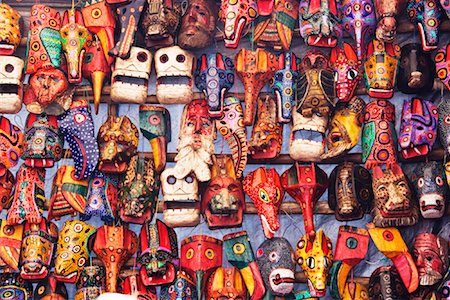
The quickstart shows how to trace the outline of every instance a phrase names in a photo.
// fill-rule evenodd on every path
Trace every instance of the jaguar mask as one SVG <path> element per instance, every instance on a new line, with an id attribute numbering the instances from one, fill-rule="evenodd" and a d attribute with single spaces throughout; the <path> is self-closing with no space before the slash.
<path id="1" fill-rule="evenodd" d="M 196 286 L 193 279 L 189 274 L 181 270 L 177 272 L 175 280 L 172 284 L 163 286 L 162 285 L 159 297 L 160 300 L 170 300 L 174 299 L 185 300 L 194 300 L 199 299 L 197 293 Z"/>
<path id="2" fill-rule="evenodd" d="M 440 4 L 438 0 L 428 0 L 424 1 L 416 0 L 409 0 L 407 6 L 407 12 L 410 20 L 413 24 L 417 24 L 419 31 L 422 44 L 422 49 L 425 51 L 431 51 L 437 49 L 439 41 L 439 35 L 438 28 L 443 18 L 443 12 L 441 8 Z"/>
<path id="3" fill-rule="evenodd" d="M 21 16 L 18 11 L 7 4 L 3 3 L 0 6 L 0 55 L 5 56 L 12 55 L 19 45 L 21 39 L 20 26 L 20 22 Z"/>
<path id="4" fill-rule="evenodd" d="M 82 271 L 78 281 L 76 285 L 77 289 L 73 300 L 95 300 L 99 296 L 105 292 L 106 280 L 106 272 L 104 267 L 100 266 L 85 266 Z"/>
<path id="5" fill-rule="evenodd" d="M 21 246 L 23 238 L 24 224 L 16 225 L 8 225 L 6 220 L 0 220 L 0 273 L 6 273 L 10 271 L 19 271 L 20 267 L 19 264 L 21 252 Z"/>
<path id="6" fill-rule="evenodd" d="M 224 23 L 224 37 L 225 47 L 234 49 L 238 47 L 239 42 L 243 35 L 245 35 L 249 27 L 252 22 L 258 15 L 258 11 L 257 4 L 255 0 L 221 0 L 221 6 L 219 16 Z"/>
<path id="7" fill-rule="evenodd" d="M 18 163 L 20 158 L 23 153 L 24 149 L 23 143 L 24 143 L 25 136 L 22 132 L 19 127 L 11 123 L 9 119 L 3 116 L 0 116 L 0 163 L 4 168 L 9 169 L 15 167 Z"/>
<path id="8" fill-rule="evenodd" d="M 378 21 L 375 36 L 378 41 L 385 43 L 391 43 L 395 40 L 397 26 L 397 22 L 396 18 L 404 9 L 408 0 L 374 0 L 376 16 Z"/>
<path id="9" fill-rule="evenodd" d="M 254 203 L 257 209 L 258 215 L 260 218 L 262 227 L 266 238 L 272 238 L 280 226 L 278 215 L 284 196 L 284 191 L 281 184 L 280 176 L 275 169 L 268 169 L 265 167 L 261 167 L 251 172 L 244 178 L 243 185 L 244 191 Z"/>
<path id="10" fill-rule="evenodd" d="M 33 299 L 40 300 L 68 300 L 69 298 L 68 293 L 66 287 L 63 282 L 58 281 L 55 276 L 51 275 L 50 276 L 38 282 L 34 292 Z"/>
<path id="11" fill-rule="evenodd" d="M 23 82 L 22 84 L 24 62 L 22 59 L 14 56 L 0 56 L 0 97 L 2 98 L 2 102 L 0 105 L 0 113 L 15 114 L 19 112 L 22 108 L 23 90 Z M 2 50 L 1 35 L 1 25 L 2 27 L 1 14 L 2 10 L 1 6 L 7 4 L 0 4 L 0 54 Z"/>
<path id="12" fill-rule="evenodd" d="M 371 295 L 371 299 L 379 300 L 388 299 L 408 299 L 409 296 L 405 286 L 404 285 L 395 266 L 381 266 L 374 270 L 371 275 L 369 281 L 369 294 Z"/>
<path id="13" fill-rule="evenodd" d="M 334 69 L 335 75 L 335 82 L 336 96 L 340 102 L 346 102 L 350 101 L 353 97 L 361 79 L 360 67 L 360 63 L 355 52 L 353 48 L 350 44 L 344 43 L 342 48 L 340 47 L 332 48 L 330 56 L 330 66 Z"/>
<path id="14" fill-rule="evenodd" d="M 17 273 L 2 273 L 0 276 L 0 299 L 5 300 L 20 300 L 39 299 L 37 298 L 33 298 L 33 287 L 31 282 L 25 280 Z"/>
<path id="15" fill-rule="evenodd" d="M 246 287 L 243 281 L 242 277 L 237 268 L 233 267 L 229 268 L 219 267 L 210 276 L 206 285 L 207 290 L 206 293 L 206 299 L 215 300 L 242 300 L 247 298 L 247 292 Z"/>

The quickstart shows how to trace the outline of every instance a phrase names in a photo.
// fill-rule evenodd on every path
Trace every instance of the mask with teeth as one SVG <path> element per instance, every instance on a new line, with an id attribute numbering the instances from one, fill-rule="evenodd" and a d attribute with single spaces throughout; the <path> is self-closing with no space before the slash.
<path id="1" fill-rule="evenodd" d="M 207 285 L 206 299 L 215 300 L 225 300 L 223 299 L 231 300 L 246 299 L 247 295 L 247 291 L 246 287 L 243 283 L 242 277 L 237 268 L 234 267 L 228 268 L 219 267 L 213 272 L 208 280 Z"/>
<path id="2" fill-rule="evenodd" d="M 267 294 L 274 296 L 288 296 L 293 291 L 295 280 L 295 255 L 294 250 L 286 238 L 276 237 L 264 241 L 258 248 L 256 251 L 256 261 L 260 269 L 262 278 L 267 289 L 266 295 Z"/>
<path id="3" fill-rule="evenodd" d="M 375 100 L 366 105 L 365 111 L 363 132 L 362 135 L 362 146 L 363 150 L 362 155 L 362 161 L 364 162 L 367 169 L 371 169 L 375 166 L 385 164 L 388 168 L 397 162 L 397 155 L 396 151 L 397 147 L 397 139 L 395 129 L 395 106 L 386 100 L 379 99 L 381 100 Z"/>
<path id="4" fill-rule="evenodd" d="M 68 293 L 66 287 L 63 282 L 61 282 L 54 277 L 56 276 L 50 275 L 50 276 L 38 282 L 38 283 L 35 289 L 34 294 L 32 299 L 41 300 L 46 300 L 50 299 L 55 300 L 64 300 L 69 299 Z"/>
<path id="5" fill-rule="evenodd" d="M 34 296 L 33 298 L 33 286 L 31 282 L 25 280 L 21 277 L 19 273 L 0 273 L 0 283 L 1 281 L 0 288 L 0 296 L 2 300 L 18 300 L 37 299 L 41 299 Z M 6 295 L 6 297 L 2 296 Z M 11 295 L 11 297 L 7 296 Z"/>
<path id="6" fill-rule="evenodd" d="M 135 103 L 142 104 L 146 102 L 148 90 L 148 82 L 150 74 L 152 58 L 151 52 L 145 49 L 137 47 L 131 47 L 129 57 L 125 59 L 118 57 L 115 63 L 114 70 L 112 73 L 111 96 L 111 101 L 116 102 Z"/>
<path id="7" fill-rule="evenodd" d="M 193 72 L 195 69 L 195 56 L 191 52 L 184 50 L 178 46 L 170 46 L 172 47 L 162 48 L 157 51 L 156 52 L 154 57 L 157 82 L 156 83 L 156 96 L 159 103 L 164 104 L 172 104 L 189 103 L 193 97 Z"/>
<path id="8" fill-rule="evenodd" d="M 370 277 L 369 282 L 369 293 L 373 299 L 409 299 L 408 291 L 404 285 L 395 266 L 383 266 L 379 267 L 373 271 Z"/>
<path id="9" fill-rule="evenodd" d="M 404 101 L 401 120 L 399 140 L 398 140 L 403 158 L 407 159 L 413 157 L 426 155 L 431 151 L 437 136 L 438 110 L 436 106 L 431 102 L 416 97 Z"/>
<path id="10" fill-rule="evenodd" d="M 172 227 L 196 226 L 200 220 L 200 202 L 198 192 L 198 182 L 196 178 L 192 173 L 183 178 L 178 179 L 176 176 L 173 168 L 166 168 L 161 174 L 161 185 L 164 203 L 163 204 L 163 215 L 165 223 Z"/>
<path id="11" fill-rule="evenodd" d="M 258 10 L 256 1 L 252 0 L 222 0 L 221 7 L 219 14 L 219 18 L 224 22 L 224 36 L 225 47 L 234 49 L 238 47 L 239 42 L 241 38 L 245 33 L 244 30 L 247 31 L 249 26 L 252 22 L 258 15 L 257 9 Z"/>
<path id="12" fill-rule="evenodd" d="M 251 172 L 245 177 L 243 184 L 243 190 L 250 198 L 254 203 L 257 209 L 261 222 L 265 237 L 271 239 L 280 226 L 278 216 L 281 205 L 284 198 L 284 191 L 281 184 L 280 176 L 275 169 L 268 169 L 265 167 L 261 167 Z"/>
<path id="13" fill-rule="evenodd" d="M 336 93 L 338 100 L 342 102 L 346 102 L 350 101 L 355 93 L 357 87 L 361 79 L 361 75 L 359 70 L 360 64 L 357 57 L 355 52 L 350 44 L 344 43 L 342 49 L 341 47 L 333 48 L 331 52 L 330 59 L 330 66 L 334 69 L 335 75 L 335 83 Z"/>
<path id="14" fill-rule="evenodd" d="M 375 34 L 377 40 L 383 43 L 391 43 L 395 40 L 397 25 L 397 15 L 404 10 L 407 2 L 406 0 L 374 0 L 375 7 L 377 20 L 378 22 Z"/>
<path id="15" fill-rule="evenodd" d="M 253 159 L 269 159 L 278 157 L 280 155 L 282 143 L 282 135 L 283 125 L 277 122 L 277 106 L 273 94 L 259 97 L 258 106 L 258 114 L 254 127 L 253 125 L 252 135 L 249 144 L 249 150 Z"/>
<path id="16" fill-rule="evenodd" d="M 144 285 L 149 286 L 167 284 L 171 283 L 175 280 L 176 272 L 179 261 L 177 236 L 174 230 L 161 221 L 156 219 L 156 223 L 152 223 L 147 220 L 142 227 L 140 234 L 140 253 L 138 257 L 138 261 L 141 265 L 140 276 Z"/>
<path id="17" fill-rule="evenodd" d="M 317 0 L 313 1 L 300 1 L 299 16 L 300 34 L 305 39 L 305 43 L 311 46 L 334 48 L 342 35 L 342 29 L 340 24 L 340 20 L 337 15 L 337 8 L 335 0 Z"/>
<path id="18" fill-rule="evenodd" d="M 23 153 L 24 149 L 23 145 L 25 136 L 19 128 L 10 122 L 10 120 L 3 116 L 0 116 L 0 164 L 4 166 L 7 170 L 17 165 L 19 159 Z"/>
<path id="19" fill-rule="evenodd" d="M 106 276 L 106 272 L 104 266 L 85 266 L 81 272 L 81 274 L 76 286 L 75 300 L 91 300 L 95 299 L 103 293 L 105 292 L 105 288 L 106 284 L 105 282 Z"/>
<path id="20" fill-rule="evenodd" d="M 245 209 L 245 197 L 242 188 L 242 184 L 236 179 L 233 162 L 230 156 L 220 155 L 222 156 L 216 156 L 212 169 L 212 179 L 209 181 L 202 198 L 202 210 L 208 223 L 208 228 L 213 229 L 235 227 L 240 227 L 242 224 L 243 216 L 243 212 Z"/>
<path id="21" fill-rule="evenodd" d="M 410 20 L 413 24 L 417 24 L 419 30 L 422 43 L 422 49 L 425 51 L 431 51 L 437 49 L 439 41 L 439 34 L 438 29 L 439 25 L 443 18 L 443 13 L 440 5 L 438 0 L 428 0 L 424 1 L 420 0 L 412 0 L 408 1 L 407 8 L 408 15 Z"/>
<path id="22" fill-rule="evenodd" d="M 364 65 L 366 84 L 369 96 L 375 98 L 389 99 L 393 96 L 398 70 L 400 55 L 400 47 L 396 44 L 384 43 L 375 39 L 368 44 L 367 59 Z"/>
<path id="23" fill-rule="evenodd" d="M 174 299 L 183 300 L 195 300 L 200 298 L 197 295 L 196 287 L 194 281 L 190 275 L 184 271 L 180 270 L 181 271 L 177 271 L 177 275 L 175 281 L 170 285 L 166 285 L 161 287 L 161 291 L 159 297 L 160 300 L 170 300 Z"/>
<path id="24" fill-rule="evenodd" d="M 23 73 L 24 61 L 18 57 L 10 56 L 0 56 L 0 95 L 2 102 L 0 105 L 0 113 L 14 114 L 19 112 L 22 107 L 23 89 L 23 85 L 22 81 Z M 6 4 L 0 4 L 0 13 L 1 11 L 1 6 Z M 1 50 L 1 40 L 0 42 L 0 52 Z M 0 35 L 1 38 L 1 32 Z"/>
<path id="25" fill-rule="evenodd" d="M 1 2 L 0 7 L 0 55 L 5 56 L 12 55 L 19 45 L 21 40 L 20 25 L 20 21 L 21 17 L 19 13 L 13 8 L 7 4 Z"/>

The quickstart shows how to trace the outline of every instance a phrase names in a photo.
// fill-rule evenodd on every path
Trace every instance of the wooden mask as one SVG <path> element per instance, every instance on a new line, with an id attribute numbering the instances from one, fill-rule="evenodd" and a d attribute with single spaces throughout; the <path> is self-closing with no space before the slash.
<path id="1" fill-rule="evenodd" d="M 166 165 L 167 144 L 171 141 L 171 129 L 170 112 L 165 108 L 160 106 L 146 105 L 139 107 L 139 111 L 140 129 L 143 135 L 150 143 L 153 154 L 153 159 L 156 171 L 158 173 L 162 172 Z"/>
<path id="2" fill-rule="evenodd" d="M 368 44 L 367 59 L 364 64 L 366 82 L 366 86 L 369 96 L 375 98 L 389 99 L 392 98 L 397 77 L 400 55 L 400 45 L 381 42 L 377 40 L 373 40 Z M 392 0 L 396 2 L 401 0 Z"/>
<path id="3" fill-rule="evenodd" d="M 106 272 L 104 267 L 100 266 L 85 266 L 82 271 L 79 279 L 76 285 L 77 289 L 73 300 L 95 300 L 99 296 L 105 292 L 106 280 Z"/>
<path id="4" fill-rule="evenodd" d="M 417 24 L 419 31 L 422 44 L 422 49 L 425 51 L 431 51 L 437 49 L 439 41 L 439 35 L 438 28 L 443 18 L 443 12 L 440 5 L 438 0 L 428 0 L 424 1 L 416 0 L 409 0 L 407 6 L 407 12 L 410 20 L 413 24 Z"/>
<path id="5" fill-rule="evenodd" d="M 38 282 L 34 292 L 33 299 L 40 300 L 68 300 L 69 296 L 66 288 L 64 283 L 58 280 L 54 275 L 50 275 L 50 276 Z"/>
<path id="6" fill-rule="evenodd" d="M 229 268 L 218 267 L 211 275 L 207 283 L 206 299 L 215 300 L 241 300 L 246 299 L 247 295 L 247 290 L 242 277 L 237 268 L 233 267 Z"/>
<path id="7" fill-rule="evenodd" d="M 20 26 L 20 22 L 21 16 L 18 11 L 7 4 L 1 2 L 0 7 L 0 55 L 5 56 L 12 55 L 19 45 L 21 39 Z"/>
<path id="8" fill-rule="evenodd" d="M 273 2 L 273 6 L 268 16 L 261 16 L 261 21 L 255 26 L 253 37 L 253 42 L 256 42 L 258 47 L 271 47 L 277 51 L 283 50 L 286 51 L 290 48 L 299 13 L 298 7 L 299 5 L 298 1 L 286 0 L 277 0 Z"/>
<path id="9" fill-rule="evenodd" d="M 178 247 L 177 236 L 175 231 L 157 218 L 156 223 L 151 223 L 151 221 L 146 221 L 143 225 L 140 232 L 140 249 L 138 259 L 140 266 L 140 276 L 144 285 L 149 286 L 167 284 L 172 283 L 176 277 L 176 269 L 179 263 Z"/>
<path id="10" fill-rule="evenodd" d="M 405 7 L 407 0 L 374 0 L 376 14 L 378 23 L 375 34 L 377 40 L 383 43 L 391 43 L 394 41 L 396 34 L 397 22 L 396 17 Z"/>
<path id="11" fill-rule="evenodd" d="M 206 280 L 213 271 L 222 265 L 222 241 L 212 237 L 204 235 L 196 235 L 184 239 L 181 243 L 181 261 L 180 265 L 189 273 L 193 276 L 195 276 L 197 294 L 200 300 L 202 297 L 202 292 Z"/>
<path id="12" fill-rule="evenodd" d="M 113 293 L 117 291 L 117 279 L 121 268 L 124 264 L 136 251 L 138 247 L 138 239 L 136 234 L 129 229 L 122 226 L 111 226 L 105 225 L 97 229 L 97 230 L 93 247 L 93 251 L 102 262 L 106 269 L 106 291 Z"/>
<path id="13" fill-rule="evenodd" d="M 91 225 L 79 220 L 67 220 L 64 224 L 59 233 L 56 253 L 54 274 L 58 281 L 70 283 L 76 283 L 81 273 L 81 271 L 89 258 L 91 239 L 92 236 L 97 230 Z"/>
<path id="14" fill-rule="evenodd" d="M 3 116 L 0 116 L 0 145 L 2 145 L 0 149 L 0 163 L 4 168 L 9 169 L 16 166 L 18 164 L 20 156 L 23 154 L 24 148 L 23 144 L 25 137 L 21 130 L 15 125 L 11 123 L 9 119 Z"/>
<path id="15" fill-rule="evenodd" d="M 24 224 L 16 225 L 8 225 L 6 220 L 0 220 L 0 273 L 5 273 L 9 271 L 19 271 L 19 263 L 21 251 L 21 246 L 23 238 Z"/>
<path id="16" fill-rule="evenodd" d="M 254 300 L 261 299 L 266 291 L 259 267 L 256 261 L 250 241 L 246 231 L 242 231 L 229 234 L 223 236 L 223 243 L 224 249 L 228 262 L 235 267 L 239 269 L 251 299 Z"/>
<path id="17" fill-rule="evenodd" d="M 338 221 L 348 221 L 361 219 L 368 210 L 373 200 L 372 179 L 368 170 L 363 167 L 350 162 L 344 162 L 335 167 L 330 176 L 329 181 L 328 203 L 331 209 L 335 211 L 335 216 Z"/>
<path id="18" fill-rule="evenodd" d="M 391 168 L 384 171 L 377 165 L 373 170 L 372 185 L 374 193 L 374 205 L 371 212 L 375 226 L 381 227 L 402 226 L 410 226 L 415 224 L 418 222 L 419 212 L 418 208 L 407 180 L 401 168 L 398 164 L 393 164 Z"/>
<path id="19" fill-rule="evenodd" d="M 219 17 L 224 23 L 224 37 L 225 47 L 234 49 L 238 47 L 239 42 L 241 38 L 245 33 L 244 30 L 247 31 L 249 26 L 252 22 L 258 15 L 258 9 L 257 4 L 255 0 L 240 0 L 234 1 L 226 0 L 222 0 L 220 10 Z"/>
<path id="20" fill-rule="evenodd" d="M 397 81 L 397 87 L 402 93 L 411 94 L 425 93 L 431 91 L 433 87 L 435 74 L 436 74 L 436 66 L 429 52 L 424 52 L 419 44 L 412 44 L 407 44 L 401 47 L 401 53 L 399 71 Z"/>
<path id="21" fill-rule="evenodd" d="M 2 273 L 0 276 L 0 299 L 5 300 L 20 300 L 39 299 L 37 298 L 33 298 L 33 286 L 31 282 L 25 280 L 17 273 Z"/>
<path id="22" fill-rule="evenodd" d="M 436 72 L 438 76 L 438 77 L 444 84 L 447 88 L 448 89 L 450 89 L 450 60 L 447 56 L 450 52 L 450 44 L 439 49 L 435 56 Z"/>
<path id="23" fill-rule="evenodd" d="M 174 299 L 183 300 L 195 300 L 199 299 L 194 281 L 190 275 L 184 271 L 177 271 L 176 280 L 170 285 L 161 286 L 161 290 L 159 296 L 159 300 L 170 300 Z"/>
<path id="24" fill-rule="evenodd" d="M 45 189 L 44 191 L 46 168 L 40 168 L 28 167 L 24 162 L 20 167 L 16 174 L 16 181 L 13 198 L 13 201 L 7 213 L 7 225 L 16 225 L 26 221 L 35 224 L 39 224 L 42 219 L 42 215 L 45 199 Z"/>
<path id="25" fill-rule="evenodd" d="M 0 77 L 0 96 L 2 99 L 0 106 L 0 113 L 15 114 L 21 110 L 23 97 L 23 73 L 24 61 L 20 58 L 13 56 L 0 56 L 0 68 L 1 72 Z M 6 45 L 1 43 L 1 28 L 0 31 L 0 52 L 3 51 L 1 47 Z M 0 18 L 1 18 L 2 6 L 7 4 L 0 4 Z M 2 25 L 1 20 L 0 21 L 0 28 Z"/>
<path id="26" fill-rule="evenodd" d="M 398 141 L 401 149 L 400 152 L 405 159 L 414 157 L 427 155 L 431 151 L 437 136 L 438 110 L 436 106 L 430 101 L 423 100 L 415 96 L 414 98 L 404 101 L 401 119 L 399 139 Z"/>
<path id="27" fill-rule="evenodd" d="M 254 203 L 258 212 L 265 237 L 271 239 L 280 226 L 278 216 L 281 205 L 284 198 L 284 191 L 282 187 L 280 177 L 276 170 L 277 169 L 268 169 L 263 166 L 251 172 L 244 178 L 243 185 L 244 192 L 247 194 Z"/>
<path id="28" fill-rule="evenodd" d="M 409 299 L 408 291 L 403 283 L 395 266 L 381 266 L 374 270 L 371 275 L 369 281 L 369 294 L 371 295 L 371 299 Z"/>
<path id="29" fill-rule="evenodd" d="M 295 280 L 295 254 L 294 250 L 290 244 L 289 241 L 281 237 L 275 237 L 264 241 L 258 248 L 256 252 L 256 259 L 265 285 L 267 289 L 266 294 L 270 294 L 272 296 L 288 296 L 293 291 Z"/>
<path id="30" fill-rule="evenodd" d="M 334 70 L 335 74 L 335 83 L 336 95 L 339 101 L 344 102 L 350 101 L 353 97 L 360 81 L 361 81 L 360 64 L 361 64 L 353 48 L 350 44 L 344 43 L 342 47 L 336 47 L 331 50 L 330 59 L 330 65 Z"/>
<path id="31" fill-rule="evenodd" d="M 438 109 L 438 134 L 440 142 L 444 149 L 446 154 L 450 154 L 450 102 L 446 101 L 443 101 L 439 104 Z"/>
<path id="32" fill-rule="evenodd" d="M 235 167 L 236 178 L 241 178 L 247 162 L 248 156 L 248 145 L 246 129 L 243 121 L 244 117 L 243 110 L 239 99 L 232 97 L 225 97 L 224 102 L 223 115 L 217 120 L 215 122 L 217 129 L 228 143 Z"/>
<path id="33" fill-rule="evenodd" d="M 363 147 L 362 159 L 367 169 L 371 169 L 378 165 L 384 165 L 388 168 L 397 163 L 397 155 L 396 151 L 397 147 L 397 139 L 395 129 L 395 106 L 386 100 L 378 99 L 380 100 L 375 100 L 366 105 L 364 119 L 364 124 L 362 136 L 362 149 Z"/>
<path id="34" fill-rule="evenodd" d="M 221 155 L 214 158 L 214 163 L 212 167 L 212 176 L 204 192 L 202 199 L 202 211 L 210 229 L 238 227 L 242 227 L 243 214 L 245 207 L 245 198 L 241 182 L 236 178 L 233 163 L 231 156 Z"/>
<path id="35" fill-rule="evenodd" d="M 419 282 L 418 275 L 418 271 L 411 255 L 408 251 L 408 248 L 403 239 L 398 228 L 379 228 L 373 227 L 373 224 L 368 224 L 368 230 L 373 242 L 380 252 L 382 253 L 393 262 L 398 271 L 402 281 L 409 293 L 413 292 L 417 289 Z"/>
<path id="36" fill-rule="evenodd" d="M 43 279 L 48 276 L 56 246 L 55 247 L 58 237 L 58 227 L 53 223 L 48 221 L 43 217 L 39 224 L 25 223 L 21 250 L 20 269 L 20 273 L 22 278 L 29 280 Z"/>
<path id="37" fill-rule="evenodd" d="M 305 231 L 308 235 L 313 236 L 315 232 L 313 220 L 313 210 L 314 206 L 325 191 L 328 186 L 328 181 L 327 174 L 319 167 L 313 163 L 306 165 L 302 165 L 296 163 L 281 175 L 281 181 L 283 188 L 301 207 L 304 221 Z"/>
<path id="38" fill-rule="evenodd" d="M 278 64 L 278 59 L 274 54 L 260 48 L 253 51 L 242 48 L 235 57 L 235 64 L 237 76 L 239 77 L 244 86 L 245 91 L 244 102 L 245 100 L 244 123 L 247 127 L 253 125 L 256 104 L 258 95 L 261 90 L 275 74 Z"/>
<path id="39" fill-rule="evenodd" d="M 283 125 L 277 122 L 277 108 L 275 99 L 272 94 L 258 97 L 258 108 L 257 110 L 258 114 L 252 130 L 252 135 L 249 142 L 249 150 L 253 159 L 270 159 L 278 157 L 281 154 Z"/>
<path id="40" fill-rule="evenodd" d="M 156 289 L 154 286 L 150 286 L 146 287 L 142 282 L 141 276 L 134 270 L 127 274 L 122 283 L 120 284 L 121 288 L 121 294 L 130 295 L 129 297 L 137 297 L 138 299 L 153 300 L 158 300 L 156 293 Z"/>
<path id="41" fill-rule="evenodd" d="M 0 211 L 9 207 L 11 203 L 11 195 L 14 187 L 15 181 L 14 175 L 7 169 L 3 166 L 0 165 Z"/>

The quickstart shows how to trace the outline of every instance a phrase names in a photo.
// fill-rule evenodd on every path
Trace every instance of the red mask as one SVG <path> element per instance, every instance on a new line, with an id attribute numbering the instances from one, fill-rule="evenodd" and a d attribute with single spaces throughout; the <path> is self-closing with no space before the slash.
<path id="1" fill-rule="evenodd" d="M 360 66 L 360 63 L 356 54 L 354 50 L 350 44 L 344 43 L 343 48 L 339 47 L 333 48 L 330 55 L 330 63 L 335 72 L 335 82 L 336 94 L 339 101 L 344 102 L 348 102 L 353 96 L 358 85 L 361 80 L 361 75 L 359 70 Z"/>
<path id="2" fill-rule="evenodd" d="M 158 300 L 155 287 L 147 287 L 142 283 L 141 276 L 133 273 L 133 274 L 127 276 L 121 285 L 122 288 L 121 291 L 123 294 L 136 296 L 140 299 L 151 300 Z"/>
<path id="3" fill-rule="evenodd" d="M 279 209 L 284 198 L 284 191 L 281 185 L 280 177 L 275 169 L 268 169 L 265 167 L 260 167 L 246 176 L 243 182 L 243 188 L 246 193 L 254 203 L 257 209 L 265 235 L 269 239 L 273 237 L 276 231 L 279 229 L 280 225 L 278 218 Z"/>
<path id="4" fill-rule="evenodd" d="M 0 164 L 4 166 L 7 169 L 11 168 L 17 165 L 19 159 L 23 152 L 23 144 L 25 136 L 19 128 L 10 122 L 10 120 L 3 116 L 0 116 Z"/>

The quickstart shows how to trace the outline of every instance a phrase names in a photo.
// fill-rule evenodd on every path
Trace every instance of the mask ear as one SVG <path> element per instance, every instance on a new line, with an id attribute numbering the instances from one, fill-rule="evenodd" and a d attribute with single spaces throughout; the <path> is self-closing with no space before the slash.
<path id="1" fill-rule="evenodd" d="M 358 59 L 356 53 L 351 45 L 347 43 L 344 43 L 344 51 L 347 58 L 349 60 L 353 61 L 355 64 L 358 63 Z"/>
<path id="2" fill-rule="evenodd" d="M 383 169 L 382 171 L 381 167 L 377 166 L 372 169 L 373 175 L 372 174 L 374 180 L 375 179 L 379 179 L 383 177 L 384 176 Z"/>

